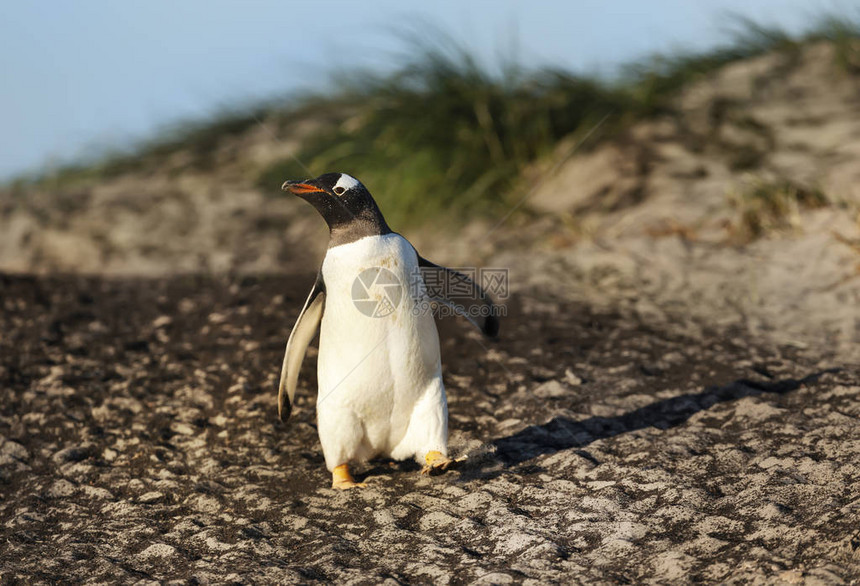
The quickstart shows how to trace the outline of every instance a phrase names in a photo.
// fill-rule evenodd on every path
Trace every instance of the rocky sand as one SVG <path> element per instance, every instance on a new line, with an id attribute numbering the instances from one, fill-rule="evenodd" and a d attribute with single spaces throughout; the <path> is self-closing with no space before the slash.
<path id="1" fill-rule="evenodd" d="M 305 361 L 297 408 L 288 425 L 276 418 L 276 387 L 284 343 L 314 276 L 305 273 L 278 277 L 125 279 L 0 276 L 0 575 L 4 583 L 102 582 L 251 583 L 334 581 L 342 583 L 572 583 L 858 583 L 860 572 L 860 369 L 822 348 L 781 346 L 734 326 L 714 329 L 691 320 L 650 321 L 641 314 L 522 291 L 509 301 L 499 341 L 485 341 L 463 321 L 441 322 L 444 373 L 449 396 L 452 452 L 469 457 L 458 470 L 423 478 L 416 463 L 372 462 L 358 471 L 368 488 L 346 492 L 331 491 L 314 425 L 315 354 Z"/>

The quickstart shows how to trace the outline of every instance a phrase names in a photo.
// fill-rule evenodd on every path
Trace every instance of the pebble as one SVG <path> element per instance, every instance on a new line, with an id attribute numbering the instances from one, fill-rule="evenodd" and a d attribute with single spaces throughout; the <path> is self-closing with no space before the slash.
<path id="1" fill-rule="evenodd" d="M 539 398 L 558 398 L 566 396 L 570 394 L 570 390 L 563 384 L 556 380 L 550 380 L 540 385 L 531 392 Z"/>
<path id="2" fill-rule="evenodd" d="M 57 498 L 68 497 L 72 495 L 76 492 L 76 487 L 70 482 L 64 479 L 62 479 L 53 483 L 48 490 L 47 493 L 48 497 Z"/>
<path id="3" fill-rule="evenodd" d="M 78 462 L 84 460 L 90 456 L 90 452 L 87 447 L 79 446 L 75 446 L 62 449 L 55 453 L 52 457 L 52 461 L 59 464 L 70 462 Z"/>
<path id="4" fill-rule="evenodd" d="M 137 499 L 139 503 L 146 504 L 151 504 L 159 501 L 163 499 L 164 495 L 160 492 L 155 491 L 151 491 L 146 493 L 142 495 Z"/>
<path id="5" fill-rule="evenodd" d="M 170 545 L 162 543 L 157 543 L 148 547 L 137 555 L 142 560 L 150 561 L 156 559 L 161 559 L 170 558 L 178 555 L 176 549 Z"/>

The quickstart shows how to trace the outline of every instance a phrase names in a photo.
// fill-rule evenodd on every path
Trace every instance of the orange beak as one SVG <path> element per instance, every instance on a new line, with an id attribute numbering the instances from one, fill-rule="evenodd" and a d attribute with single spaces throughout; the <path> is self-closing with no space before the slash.
<path id="1" fill-rule="evenodd" d="M 282 190 L 290 192 L 297 195 L 301 195 L 319 192 L 326 193 L 323 189 L 306 183 L 286 181 L 282 186 Z"/>

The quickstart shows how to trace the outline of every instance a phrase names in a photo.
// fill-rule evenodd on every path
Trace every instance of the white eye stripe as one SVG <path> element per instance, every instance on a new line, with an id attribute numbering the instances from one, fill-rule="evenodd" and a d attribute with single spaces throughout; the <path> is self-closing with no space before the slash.
<path id="1" fill-rule="evenodd" d="M 347 174 L 341 174 L 340 178 L 334 186 L 333 191 L 339 195 L 345 191 L 351 189 L 360 185 L 360 182 L 351 176 Z M 340 188 L 344 191 L 338 191 L 338 188 Z"/>

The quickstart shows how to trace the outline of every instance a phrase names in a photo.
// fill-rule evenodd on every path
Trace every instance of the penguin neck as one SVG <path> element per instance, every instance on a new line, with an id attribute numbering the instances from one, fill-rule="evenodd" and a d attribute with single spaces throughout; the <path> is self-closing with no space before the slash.
<path id="1" fill-rule="evenodd" d="M 328 248 L 350 243 L 369 236 L 379 236 L 392 233 L 392 232 L 380 211 L 377 209 L 360 215 L 353 218 L 347 222 L 338 224 L 330 227 L 330 238 Z"/>

